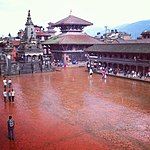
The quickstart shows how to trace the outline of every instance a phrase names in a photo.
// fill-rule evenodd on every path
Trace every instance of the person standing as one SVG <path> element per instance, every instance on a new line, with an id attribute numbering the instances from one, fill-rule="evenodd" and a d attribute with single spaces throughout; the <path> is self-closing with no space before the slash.
<path id="1" fill-rule="evenodd" d="M 4 89 L 6 89 L 7 85 L 7 80 L 5 76 L 3 80 Z"/>
<path id="2" fill-rule="evenodd" d="M 12 100 L 12 102 L 14 102 L 15 92 L 12 88 L 11 94 Z"/>
<path id="3" fill-rule="evenodd" d="M 12 118 L 12 116 L 9 116 L 9 118 L 7 122 L 8 132 L 8 137 L 10 140 L 14 140 L 14 130 L 15 122 Z"/>
<path id="4" fill-rule="evenodd" d="M 8 99 L 10 103 L 11 101 L 11 91 L 9 89 L 8 94 Z"/>
<path id="5" fill-rule="evenodd" d="M 3 92 L 4 102 L 8 101 L 7 100 L 7 92 L 5 88 Z"/>
<path id="6" fill-rule="evenodd" d="M 10 78 L 8 81 L 8 87 L 10 88 L 12 84 L 12 80 Z"/>

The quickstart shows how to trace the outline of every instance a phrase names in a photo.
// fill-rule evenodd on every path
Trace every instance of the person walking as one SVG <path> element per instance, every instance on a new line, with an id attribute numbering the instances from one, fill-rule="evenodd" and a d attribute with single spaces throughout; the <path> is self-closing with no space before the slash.
<path id="1" fill-rule="evenodd" d="M 3 92 L 4 102 L 8 101 L 7 100 L 7 92 L 5 88 Z"/>
<path id="2" fill-rule="evenodd" d="M 11 94 L 12 102 L 14 102 L 15 92 L 12 88 Z"/>
<path id="3" fill-rule="evenodd" d="M 14 140 L 14 130 L 15 122 L 12 118 L 12 116 L 9 116 L 9 118 L 7 122 L 8 132 L 8 137 L 10 140 Z"/>

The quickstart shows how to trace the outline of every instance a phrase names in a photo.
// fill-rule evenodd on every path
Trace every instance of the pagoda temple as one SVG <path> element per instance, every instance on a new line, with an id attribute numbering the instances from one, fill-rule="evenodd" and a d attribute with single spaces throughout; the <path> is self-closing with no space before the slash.
<path id="1" fill-rule="evenodd" d="M 44 31 L 44 28 L 42 26 L 34 25 L 36 34 L 36 38 L 40 41 L 44 41 L 48 39 L 56 33 L 56 32 L 53 28 L 55 27 L 51 27 L 51 24 L 53 23 L 48 23 L 47 31 Z"/>
<path id="2" fill-rule="evenodd" d="M 47 51 L 47 52 L 51 52 L 55 61 L 60 62 L 62 62 L 64 65 L 75 64 L 79 62 L 82 62 L 86 60 L 84 49 L 94 44 L 98 44 L 101 42 L 96 39 L 82 32 L 85 26 L 86 27 L 92 25 L 92 23 L 77 17 L 73 16 L 74 15 L 69 15 L 69 16 L 53 24 L 52 27 L 57 27 L 60 29 L 61 33 L 60 35 L 54 36 L 47 40 L 42 43 L 42 44 Z"/>
<path id="3" fill-rule="evenodd" d="M 54 36 L 56 32 L 54 29 L 53 24 L 54 23 L 50 22 L 48 23 L 47 32 L 52 36 Z"/>

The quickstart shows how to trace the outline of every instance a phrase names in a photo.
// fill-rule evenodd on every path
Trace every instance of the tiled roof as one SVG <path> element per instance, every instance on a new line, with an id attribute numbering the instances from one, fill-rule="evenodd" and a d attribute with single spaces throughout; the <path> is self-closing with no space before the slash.
<path id="1" fill-rule="evenodd" d="M 46 32 L 40 31 L 41 32 L 36 32 L 36 35 L 39 36 L 50 36 L 50 34 Z"/>
<path id="2" fill-rule="evenodd" d="M 127 43 L 125 44 L 134 43 L 150 43 L 150 39 L 140 39 L 136 40 L 120 40 L 119 43 Z"/>
<path id="3" fill-rule="evenodd" d="M 80 25 L 87 26 L 94 25 L 92 23 L 77 17 L 73 16 L 74 15 L 69 15 L 69 16 L 57 22 L 52 26 L 57 27 L 58 27 L 62 25 Z"/>
<path id="4" fill-rule="evenodd" d="M 94 38 L 86 34 L 82 33 L 79 34 L 61 34 L 57 36 L 52 37 L 44 42 L 42 43 L 45 44 L 50 44 L 48 45 L 57 44 L 86 44 L 84 45 L 98 44 L 103 43 Z"/>
<path id="5" fill-rule="evenodd" d="M 88 47 L 90 48 L 85 49 L 85 51 L 90 52 L 118 52 L 133 53 L 150 53 L 150 43 L 118 43 L 116 44 L 99 44 Z"/>

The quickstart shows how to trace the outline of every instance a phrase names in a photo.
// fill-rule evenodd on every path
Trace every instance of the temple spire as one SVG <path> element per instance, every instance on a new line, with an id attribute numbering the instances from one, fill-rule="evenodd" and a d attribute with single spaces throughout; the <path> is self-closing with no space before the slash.
<path id="1" fill-rule="evenodd" d="M 28 14 L 27 21 L 25 25 L 27 26 L 28 25 L 33 25 L 33 23 L 31 19 L 30 11 L 29 9 Z"/>
<path id="2" fill-rule="evenodd" d="M 25 26 L 26 24 L 25 31 L 23 38 L 25 40 L 28 42 L 29 42 L 34 39 L 35 41 L 36 37 L 36 34 L 33 22 L 32 23 L 30 11 L 29 9 L 27 19 Z"/>

